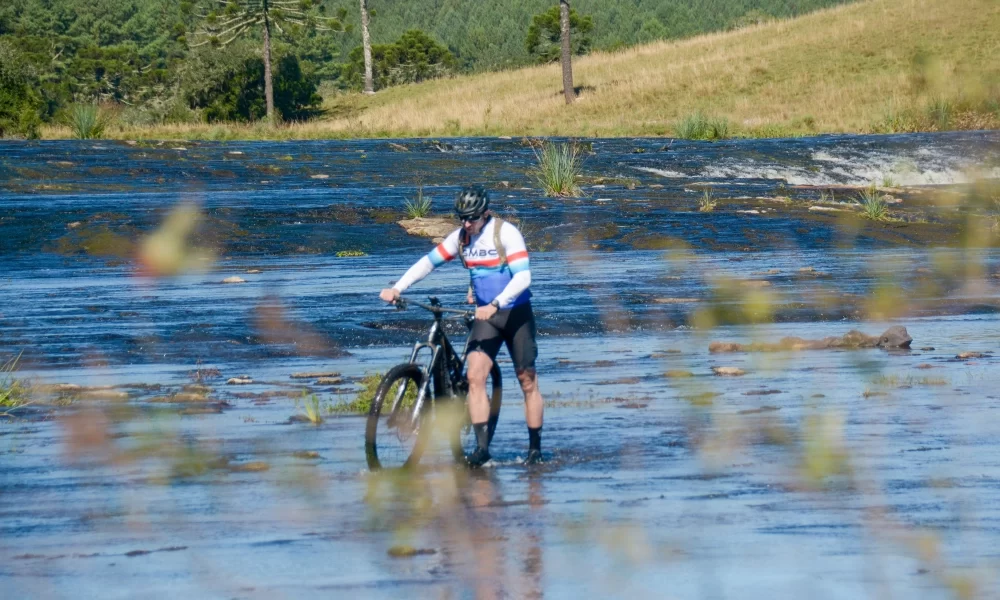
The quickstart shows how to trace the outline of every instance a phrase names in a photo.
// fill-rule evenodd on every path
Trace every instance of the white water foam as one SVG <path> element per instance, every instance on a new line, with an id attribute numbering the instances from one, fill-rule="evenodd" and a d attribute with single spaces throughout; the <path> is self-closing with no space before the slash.
<path id="1" fill-rule="evenodd" d="M 634 167 L 638 170 L 647 172 L 669 178 L 686 178 L 690 175 L 674 171 L 668 170 L 664 170 L 648 167 Z"/>
<path id="2" fill-rule="evenodd" d="M 860 157 L 846 154 L 839 155 L 823 151 L 814 152 L 810 157 L 817 162 L 833 165 L 828 171 L 850 185 L 865 185 L 872 182 L 880 183 L 891 182 L 897 185 L 908 186 L 965 184 L 981 179 L 1000 179 L 1000 167 L 986 167 L 966 158 L 934 152 L 931 148 L 918 148 L 908 156 L 877 152 L 873 152 Z"/>
<path id="3" fill-rule="evenodd" d="M 965 184 L 983 179 L 1000 179 L 1000 166 L 989 166 L 968 158 L 924 147 L 901 153 L 851 151 L 819 150 L 811 153 L 808 160 L 804 160 L 799 164 L 786 164 L 738 158 L 726 158 L 703 168 L 697 176 L 704 179 L 725 180 L 732 185 L 746 179 L 783 181 L 791 185 L 814 186 L 852 185 L 861 187 L 872 183 L 889 186 L 912 186 Z M 690 176 L 675 171 L 648 167 L 635 167 L 639 170 L 670 178 L 681 178 Z"/>

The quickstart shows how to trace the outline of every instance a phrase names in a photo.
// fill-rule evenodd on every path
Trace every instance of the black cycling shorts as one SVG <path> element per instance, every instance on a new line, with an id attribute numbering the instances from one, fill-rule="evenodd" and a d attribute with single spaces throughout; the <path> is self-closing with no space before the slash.
<path id="1" fill-rule="evenodd" d="M 534 369 L 537 356 L 536 326 L 530 302 L 507 309 L 500 310 L 488 320 L 476 320 L 470 333 L 469 352 L 482 351 L 495 361 L 501 346 L 505 342 L 517 372 Z"/>

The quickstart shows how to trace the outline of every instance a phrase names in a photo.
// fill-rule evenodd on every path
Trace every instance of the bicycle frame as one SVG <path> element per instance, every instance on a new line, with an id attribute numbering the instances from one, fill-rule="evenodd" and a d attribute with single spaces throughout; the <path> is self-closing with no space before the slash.
<path id="1" fill-rule="evenodd" d="M 425 378 L 418 392 L 409 425 L 414 431 L 417 427 L 423 405 L 432 393 L 432 401 L 440 395 L 455 398 L 460 389 L 470 339 L 467 335 L 461 356 L 456 353 L 443 328 L 443 315 L 444 311 L 461 313 L 470 331 L 473 318 L 469 311 L 442 308 L 437 298 L 430 298 L 430 306 L 414 303 L 430 310 L 434 315 L 434 320 L 428 333 L 427 341 L 415 343 L 408 363 L 419 364 L 418 357 L 424 349 L 431 353 L 424 366 L 420 366 Z M 390 412 L 390 424 L 394 421 L 397 407 L 405 394 L 405 389 L 401 387 L 397 394 Z"/>

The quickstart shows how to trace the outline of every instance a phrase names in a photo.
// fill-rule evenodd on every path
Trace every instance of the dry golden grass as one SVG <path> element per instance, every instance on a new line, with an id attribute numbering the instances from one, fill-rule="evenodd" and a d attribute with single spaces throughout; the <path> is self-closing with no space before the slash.
<path id="1" fill-rule="evenodd" d="M 1000 127 L 1000 3 L 995 0 L 868 0 L 787 20 L 674 42 L 661 42 L 612 53 L 598 53 L 575 61 L 575 83 L 583 88 L 579 101 L 568 107 L 563 102 L 558 64 L 504 72 L 480 74 L 387 89 L 373 96 L 336 94 L 327 99 L 328 118 L 269 131 L 261 126 L 184 125 L 108 132 L 115 137 L 200 138 L 262 138 L 391 137 L 474 135 L 556 135 L 579 136 L 670 135 L 677 120 L 695 112 L 729 120 L 738 135 L 769 136 L 798 134 Z M 932 103 L 945 106 L 946 120 L 929 118 Z"/>

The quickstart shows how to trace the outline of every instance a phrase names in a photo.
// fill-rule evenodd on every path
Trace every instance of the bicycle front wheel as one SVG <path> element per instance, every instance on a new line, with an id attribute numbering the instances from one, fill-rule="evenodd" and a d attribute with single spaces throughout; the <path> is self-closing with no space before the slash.
<path id="1" fill-rule="evenodd" d="M 431 398 L 424 398 L 419 414 L 415 413 L 417 396 L 422 387 L 423 374 L 418 366 L 408 363 L 393 367 L 383 378 L 377 389 L 367 418 L 365 438 L 366 459 L 370 470 L 411 467 L 417 465 L 431 436 Z"/>

